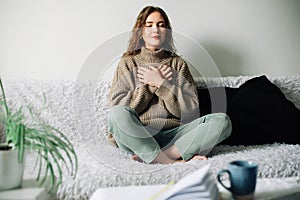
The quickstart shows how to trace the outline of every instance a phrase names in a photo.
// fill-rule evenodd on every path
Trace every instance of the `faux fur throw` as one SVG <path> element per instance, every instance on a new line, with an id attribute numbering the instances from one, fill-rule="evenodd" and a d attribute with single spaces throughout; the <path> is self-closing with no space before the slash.
<path id="1" fill-rule="evenodd" d="M 259 178 L 266 177 L 300 177 L 300 145 L 292 145 L 276 143 L 272 144 L 245 146 L 217 146 L 210 153 L 210 157 L 208 161 L 193 161 L 168 165 L 140 163 L 129 159 L 129 155 L 109 145 L 105 137 L 107 130 L 107 114 L 109 109 L 107 97 L 110 86 L 110 81 L 99 81 L 95 83 L 90 82 L 56 81 L 26 80 L 18 80 L 16 81 L 4 80 L 7 97 L 10 106 L 16 111 L 19 106 L 31 105 L 37 113 L 38 119 L 54 126 L 66 134 L 73 144 L 78 155 L 79 163 L 78 173 L 75 180 L 65 175 L 64 181 L 58 192 L 58 199 L 87 199 L 100 187 L 122 186 L 129 185 L 164 184 L 172 180 L 176 181 L 185 175 L 197 169 L 205 163 L 211 163 L 211 170 L 214 176 L 221 169 L 226 167 L 230 161 L 239 159 L 255 161 L 259 164 L 258 174 Z M 300 108 L 300 76 L 292 76 L 288 77 L 282 77 L 270 78 L 297 107 Z M 251 77 L 242 76 L 240 77 L 230 77 L 205 79 L 196 79 L 197 87 L 211 86 L 219 86 L 238 87 Z M 33 153 L 28 153 L 26 163 L 25 176 L 35 176 L 35 172 L 33 172 L 34 158 Z M 39 111 L 43 106 L 43 94 L 47 97 L 46 109 L 41 112 Z"/>

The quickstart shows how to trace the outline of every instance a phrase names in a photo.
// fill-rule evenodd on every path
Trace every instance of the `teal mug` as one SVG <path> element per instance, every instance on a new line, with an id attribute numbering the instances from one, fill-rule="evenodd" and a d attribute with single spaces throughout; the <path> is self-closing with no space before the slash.
<path id="1" fill-rule="evenodd" d="M 230 162 L 228 166 L 228 169 L 224 169 L 218 172 L 217 178 L 221 185 L 232 193 L 235 199 L 253 199 L 256 185 L 257 175 L 258 166 L 256 163 L 249 161 L 238 160 L 236 161 Z M 230 187 L 225 186 L 222 181 L 221 179 L 222 175 L 226 174 L 227 173 L 229 175 Z"/>

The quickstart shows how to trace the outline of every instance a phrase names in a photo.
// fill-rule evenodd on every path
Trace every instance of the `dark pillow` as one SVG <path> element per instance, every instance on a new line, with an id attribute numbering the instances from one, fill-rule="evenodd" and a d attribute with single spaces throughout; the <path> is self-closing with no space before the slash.
<path id="1" fill-rule="evenodd" d="M 239 88 L 221 87 L 214 87 L 210 88 L 197 88 L 199 103 L 200 116 L 203 116 L 212 113 L 220 112 L 225 113 L 227 112 L 227 109 L 231 100 L 235 95 L 238 92 Z"/>
<path id="2" fill-rule="evenodd" d="M 288 100 L 282 92 L 276 85 L 269 81 L 266 76 L 260 76 L 249 80 L 244 83 L 230 100 L 227 104 L 228 105 L 227 112 L 232 122 L 233 130 L 231 135 L 228 139 L 224 140 L 222 144 L 237 145 L 241 144 L 245 145 L 262 144 L 278 142 L 280 143 L 299 144 L 300 128 L 300 111 L 292 102 Z"/>

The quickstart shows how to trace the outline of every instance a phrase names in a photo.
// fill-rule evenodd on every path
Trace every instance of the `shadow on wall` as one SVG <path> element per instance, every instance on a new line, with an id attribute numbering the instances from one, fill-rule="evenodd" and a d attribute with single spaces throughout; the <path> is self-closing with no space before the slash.
<path id="1" fill-rule="evenodd" d="M 201 40 L 202 41 L 201 43 L 207 52 L 211 57 L 217 66 L 221 76 L 229 76 L 246 75 L 246 70 L 244 70 L 244 58 L 242 55 L 242 51 L 241 49 L 233 48 L 227 45 L 221 45 L 223 44 L 215 41 L 207 40 Z M 196 56 L 198 55 L 194 55 L 192 56 Z M 193 52 L 192 50 L 191 53 Z"/>

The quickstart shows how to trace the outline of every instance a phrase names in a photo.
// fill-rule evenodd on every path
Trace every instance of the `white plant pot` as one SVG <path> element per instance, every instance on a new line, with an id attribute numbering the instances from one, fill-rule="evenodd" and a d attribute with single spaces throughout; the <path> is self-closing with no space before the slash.
<path id="1" fill-rule="evenodd" d="M 0 191 L 2 190 L 6 190 L 11 189 L 20 188 L 22 184 L 24 168 L 24 161 L 21 165 L 18 161 L 18 151 L 16 150 L 0 150 Z"/>

